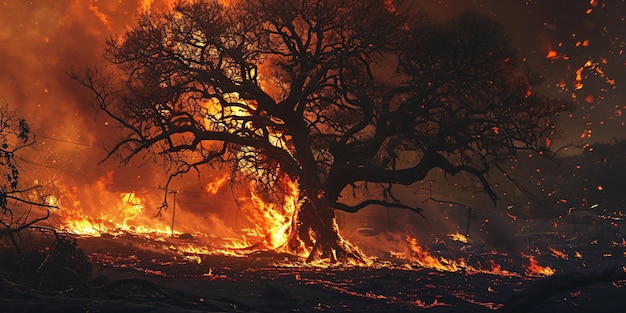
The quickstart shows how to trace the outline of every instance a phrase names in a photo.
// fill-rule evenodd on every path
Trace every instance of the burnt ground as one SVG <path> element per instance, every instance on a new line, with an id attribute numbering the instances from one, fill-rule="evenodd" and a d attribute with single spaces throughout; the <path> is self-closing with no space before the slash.
<path id="1" fill-rule="evenodd" d="M 626 248 L 620 238 L 598 240 L 584 237 L 556 240 L 551 246 L 567 253 L 567 259 L 552 255 L 549 250 L 537 248 L 535 252 L 541 264 L 552 266 L 558 273 L 551 277 L 504 276 L 484 273 L 442 272 L 422 268 L 393 259 L 371 267 L 332 267 L 324 268 L 302 265 L 286 265 L 296 261 L 292 256 L 266 252 L 253 253 L 245 257 L 184 253 L 176 247 L 195 242 L 192 237 L 163 240 L 154 240 L 127 234 L 114 237 L 78 238 L 78 244 L 89 257 L 93 266 L 92 279 L 83 286 L 61 291 L 46 292 L 27 289 L 8 278 L 0 277 L 0 312 L 318 312 L 401 312 L 416 311 L 439 312 L 489 312 L 511 308 L 532 312 L 624 312 L 626 308 L 626 280 L 623 269 L 626 258 Z M 510 270 L 523 273 L 506 255 L 495 254 L 482 247 L 469 246 L 464 248 L 468 262 L 476 264 L 486 260 L 493 260 Z M 520 294 L 524 305 L 514 306 L 503 305 Z M 433 251 L 434 255 L 449 253 L 442 246 L 440 251 Z"/>

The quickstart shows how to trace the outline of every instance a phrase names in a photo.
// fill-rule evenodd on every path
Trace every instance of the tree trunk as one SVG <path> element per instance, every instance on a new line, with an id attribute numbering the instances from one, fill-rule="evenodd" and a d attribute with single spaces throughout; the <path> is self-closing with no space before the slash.
<path id="1" fill-rule="evenodd" d="M 328 260 L 332 263 L 341 262 L 354 262 L 362 264 L 368 263 L 366 256 L 359 250 L 346 241 L 341 237 L 335 220 L 334 209 L 325 203 L 324 199 L 317 201 L 306 200 L 302 205 L 299 214 L 294 219 L 294 227 L 288 244 L 289 250 L 297 253 L 301 253 L 303 249 L 308 252 L 307 262 L 311 262 L 315 260 Z"/>

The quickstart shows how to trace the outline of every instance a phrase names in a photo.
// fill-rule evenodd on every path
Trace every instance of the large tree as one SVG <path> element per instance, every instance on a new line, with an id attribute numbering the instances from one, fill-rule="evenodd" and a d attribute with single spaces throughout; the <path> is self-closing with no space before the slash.
<path id="1" fill-rule="evenodd" d="M 555 115 L 569 108 L 559 101 L 534 94 L 532 88 L 539 81 L 527 71 L 498 23 L 477 14 L 463 14 L 450 21 L 436 22 L 408 5 L 382 0 L 241 0 L 230 6 L 207 0 L 178 3 L 170 12 L 143 15 L 131 29 L 107 42 L 106 59 L 117 66 L 120 75 L 109 75 L 91 69 L 73 77 L 94 92 L 98 108 L 120 123 L 128 132 L 109 152 L 127 162 L 139 155 L 153 154 L 168 164 L 172 175 L 180 175 L 207 164 L 231 164 L 234 170 L 271 186 L 284 174 L 297 181 L 303 201 L 287 245 L 292 251 L 304 247 L 310 251 L 309 259 L 359 257 L 358 253 L 340 238 L 334 218 L 335 209 L 354 213 L 371 204 L 421 212 L 420 207 L 397 201 L 390 192 L 392 186 L 416 184 L 435 168 L 452 175 L 461 173 L 474 177 L 494 202 L 497 197 L 488 180 L 493 165 L 515 158 L 520 149 L 542 150 L 555 131 Z M 383 185 L 381 194 L 350 205 L 340 200 L 344 189 L 368 182 Z"/>

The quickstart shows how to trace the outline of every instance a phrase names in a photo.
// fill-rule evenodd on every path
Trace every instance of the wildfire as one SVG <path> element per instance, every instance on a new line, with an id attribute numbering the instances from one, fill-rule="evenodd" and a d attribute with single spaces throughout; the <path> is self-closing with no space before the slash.
<path id="1" fill-rule="evenodd" d="M 424 249 L 418 242 L 416 238 L 407 237 L 407 241 L 412 254 L 411 262 L 412 261 L 423 267 L 441 271 L 456 272 L 462 268 L 466 267 L 464 263 L 459 263 L 442 257 L 438 258 L 434 256 L 429 252 Z"/>
<path id="2" fill-rule="evenodd" d="M 292 229 L 293 220 L 300 206 L 298 184 L 285 177 L 279 183 L 285 184 L 287 191 L 280 206 L 278 203 L 266 202 L 263 198 L 256 190 L 258 189 L 254 182 L 249 186 L 252 190 L 249 204 L 247 209 L 251 214 L 250 219 L 253 224 L 253 228 L 248 230 L 248 234 L 256 237 L 263 238 L 263 243 L 266 248 L 271 249 L 276 249 L 286 244 Z M 247 242 L 234 243 L 233 249 L 247 245 Z"/>
<path id="3" fill-rule="evenodd" d="M 100 237 L 105 234 L 115 236 L 126 233 L 156 239 L 170 237 L 172 230 L 169 216 L 156 217 L 156 207 L 146 206 L 146 203 L 156 203 L 154 199 L 150 201 L 139 196 L 134 192 L 115 193 L 107 191 L 106 187 L 114 174 L 110 173 L 93 186 L 84 187 L 95 198 L 100 198 L 101 207 L 91 208 L 83 205 L 80 200 L 71 197 L 72 193 L 60 188 L 64 196 L 60 198 L 48 197 L 49 202 L 62 207 L 57 216 L 57 229 L 76 235 Z M 251 183 L 249 197 L 239 197 L 243 209 L 250 213 L 248 217 L 251 226 L 242 230 L 244 234 L 241 238 L 222 238 L 222 246 L 216 245 L 206 246 L 202 241 L 165 247 L 167 249 L 186 255 L 199 255 L 218 254 L 236 256 L 241 256 L 252 251 L 267 249 L 281 251 L 281 247 L 285 246 L 291 233 L 294 219 L 301 205 L 298 183 L 285 178 L 276 182 L 286 193 L 281 201 L 269 201 L 262 196 L 256 183 Z M 224 174 L 205 186 L 205 191 L 209 194 L 215 194 L 230 178 Z M 181 235 L 186 231 L 190 231 L 190 227 L 180 227 L 172 235 Z M 299 252 L 303 257 L 308 254 L 302 246 Z M 181 221 L 193 219 L 188 217 L 180 217 Z M 202 232 L 198 237 L 209 236 Z"/>
<path id="4" fill-rule="evenodd" d="M 442 257 L 436 257 L 422 247 L 415 238 L 408 236 L 407 235 L 406 240 L 409 246 L 410 252 L 410 256 L 400 253 L 394 253 L 398 257 L 402 257 L 408 259 L 410 262 L 415 263 L 422 267 L 432 269 L 439 271 L 456 272 L 461 270 L 468 274 L 479 274 L 477 273 L 503 276 L 519 276 L 518 274 L 513 272 L 501 269 L 501 265 L 492 260 L 487 261 L 487 267 L 481 266 L 477 267 L 469 265 L 464 259 L 455 260 Z"/>
<path id="5" fill-rule="evenodd" d="M 97 210 L 89 210 L 79 200 L 48 197 L 48 204 L 68 208 L 59 212 L 60 222 L 58 228 L 73 234 L 89 236 L 100 236 L 104 234 L 116 235 L 124 232 L 147 236 L 155 235 L 165 237 L 171 234 L 182 234 L 181 230 L 174 232 L 169 224 L 169 220 L 159 220 L 154 218 L 155 213 L 148 210 L 155 208 L 148 203 L 160 203 L 147 198 L 134 191 L 110 192 L 103 196 L 106 200 L 96 204 Z M 180 253 L 199 255 L 215 253 L 234 254 L 237 249 L 251 248 L 279 250 L 286 245 L 293 230 L 293 222 L 297 215 L 301 204 L 298 183 L 285 178 L 276 183 L 287 187 L 283 200 L 276 202 L 270 202 L 263 198 L 254 182 L 250 184 L 251 193 L 241 205 L 249 213 L 248 218 L 251 226 L 244 229 L 245 235 L 241 238 L 234 239 L 220 248 L 214 248 L 195 243 L 176 247 Z M 407 237 L 409 249 L 406 258 L 411 262 L 430 269 L 453 272 L 460 271 L 487 273 L 499 275 L 517 275 L 502 269 L 495 261 L 488 261 L 488 269 L 469 266 L 463 259 L 454 260 L 435 256 L 419 244 L 416 238 Z M 593 70 L 598 75 L 605 77 L 600 64 L 590 60 L 576 72 L 575 90 L 583 89 L 584 69 Z M 206 108 L 208 115 L 226 114 L 249 117 L 251 113 L 234 106 L 227 111 L 217 112 L 217 104 L 207 103 Z M 89 11 L 109 28 L 112 21 L 105 11 L 98 8 L 97 1 L 89 1 Z M 555 272 L 549 267 L 540 266 L 531 255 L 527 273 L 534 275 L 551 275 Z M 230 179 L 230 175 L 224 175 L 204 186 L 204 191 L 214 195 Z M 138 2 L 137 13 L 146 13 L 157 8 L 153 0 L 142 0 Z M 279 132 L 269 135 L 271 143 L 276 146 L 287 146 L 286 139 Z M 447 236 L 452 240 L 468 244 L 468 238 L 458 232 Z M 550 50 L 546 57 L 550 59 L 568 57 L 558 53 L 554 50 Z M 560 251 L 550 248 L 554 255 L 565 259 L 568 257 Z M 303 257 L 309 253 L 302 245 L 296 252 Z M 396 10 L 392 1 L 385 1 L 391 12 Z M 238 95 L 233 94 L 233 99 L 227 99 L 232 102 L 242 101 Z M 71 195 L 77 192 L 68 189 L 64 194 Z M 97 188 L 107 191 L 107 186 L 103 185 Z M 168 6 L 173 5 L 174 1 L 166 1 Z M 214 126 L 207 120 L 207 128 Z M 500 132 L 499 128 L 493 128 L 494 133 Z M 227 5 L 231 1 L 220 1 Z M 586 40 L 582 45 L 589 45 Z M 254 104 L 248 106 L 253 109 Z"/>
<path id="6" fill-rule="evenodd" d="M 417 239 L 407 235 L 406 240 L 408 247 L 409 253 L 392 253 L 395 257 L 407 259 L 410 262 L 418 265 L 422 267 L 439 271 L 454 272 L 462 271 L 468 274 L 484 274 L 513 277 L 521 275 L 517 273 L 503 269 L 502 266 L 493 260 L 488 260 L 481 264 L 480 262 L 475 266 L 468 264 L 463 258 L 455 259 L 450 259 L 443 257 L 436 257 L 420 245 Z M 525 266 L 526 270 L 525 274 L 529 276 L 549 276 L 554 274 L 555 272 L 552 268 L 541 266 L 534 256 L 531 256 L 522 254 L 522 256 L 528 260 L 530 264 Z"/>
<path id="7" fill-rule="evenodd" d="M 113 171 L 108 173 L 93 184 L 82 186 L 80 192 L 76 188 L 63 185 L 57 185 L 58 195 L 49 197 L 47 201 L 51 201 L 60 208 L 52 219 L 58 230 L 82 236 L 99 236 L 106 234 L 114 236 L 126 233 L 150 237 L 164 237 L 172 234 L 169 220 L 155 217 L 157 211 L 149 211 L 155 208 L 148 204 L 158 201 L 138 192 L 132 191 L 118 192 L 110 191 L 109 187 L 113 179 Z M 88 198 L 82 199 L 81 194 L 88 195 Z"/>

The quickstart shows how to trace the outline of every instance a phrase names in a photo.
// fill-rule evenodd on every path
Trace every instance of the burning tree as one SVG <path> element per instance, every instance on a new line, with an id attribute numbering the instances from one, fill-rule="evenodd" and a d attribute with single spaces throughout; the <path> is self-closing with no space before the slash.
<path id="1" fill-rule="evenodd" d="M 128 32 L 107 42 L 106 60 L 117 67 L 115 74 L 90 69 L 71 76 L 94 92 L 97 108 L 118 122 L 127 132 L 110 150 L 108 157 L 119 157 L 123 163 L 142 156 L 155 156 L 165 163 L 173 178 L 206 165 L 229 164 L 233 176 L 251 179 L 275 193 L 286 176 L 298 184 L 302 204 L 297 211 L 285 249 L 309 254 L 308 261 L 316 258 L 341 259 L 362 257 L 358 251 L 340 238 L 334 216 L 335 209 L 353 213 L 371 204 L 409 210 L 422 214 L 422 210 L 410 203 L 402 203 L 392 195 L 393 185 L 410 185 L 425 179 L 430 171 L 437 168 L 450 175 L 463 174 L 475 178 L 490 199 L 498 199 L 488 177 L 497 164 L 514 159 L 520 150 L 543 151 L 556 131 L 556 115 L 570 108 L 558 100 L 534 94 L 532 88 L 539 83 L 538 77 L 529 73 L 497 22 L 476 14 L 464 14 L 447 22 L 437 22 L 407 5 L 381 0 L 268 0 L 242 0 L 231 6 L 208 0 L 177 3 L 170 12 L 146 14 Z M 341 200 L 343 190 L 366 183 L 380 184 L 382 192 L 353 205 Z"/>

